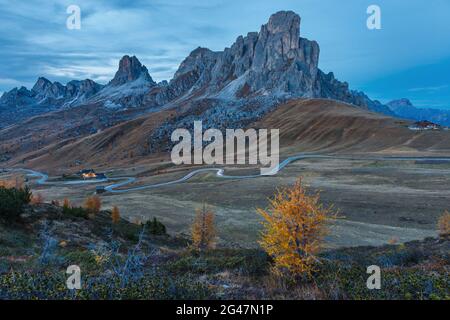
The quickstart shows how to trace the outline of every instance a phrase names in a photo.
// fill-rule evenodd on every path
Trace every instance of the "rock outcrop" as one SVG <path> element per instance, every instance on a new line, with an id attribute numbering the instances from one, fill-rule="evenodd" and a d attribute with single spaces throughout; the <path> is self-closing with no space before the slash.
<path id="1" fill-rule="evenodd" d="M 127 55 L 122 57 L 119 63 L 119 68 L 114 77 L 110 82 L 109 85 L 115 86 L 119 86 L 140 79 L 153 85 L 157 85 L 156 84 L 151 77 L 148 72 L 147 68 L 134 56 L 131 57 Z"/>

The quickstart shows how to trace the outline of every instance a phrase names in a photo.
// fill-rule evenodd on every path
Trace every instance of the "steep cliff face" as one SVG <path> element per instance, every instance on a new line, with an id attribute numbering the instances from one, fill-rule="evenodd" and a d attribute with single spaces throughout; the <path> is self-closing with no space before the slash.
<path id="1" fill-rule="evenodd" d="M 172 81 L 163 91 L 172 93 L 172 98 L 184 95 L 191 96 L 195 94 L 200 97 L 217 98 L 225 100 L 233 100 L 246 99 L 257 97 L 296 98 L 304 97 L 313 98 L 330 98 L 354 104 L 370 110 L 387 114 L 392 114 L 391 110 L 380 103 L 369 99 L 364 93 L 350 90 L 348 84 L 337 80 L 333 73 L 325 74 L 319 68 L 319 61 L 320 49 L 317 42 L 300 37 L 300 28 L 301 18 L 295 13 L 291 11 L 281 11 L 271 16 L 267 24 L 263 25 L 259 32 L 251 32 L 245 36 L 239 36 L 231 47 L 217 53 L 205 48 L 197 48 L 182 62 Z"/>
<path id="2" fill-rule="evenodd" d="M 175 92 L 191 92 L 203 89 L 206 96 L 227 99 L 245 98 L 260 95 L 280 95 L 315 96 L 320 94 L 317 79 L 318 75 L 319 47 L 317 43 L 300 37 L 300 18 L 296 13 L 283 11 L 271 16 L 268 23 L 262 26 L 259 33 L 253 32 L 249 33 L 244 37 L 240 35 L 232 46 L 220 52 L 215 52 L 202 48 L 197 48 L 183 61 L 170 84 Z M 187 89 L 185 85 L 181 88 L 178 87 L 179 79 L 188 79 L 192 85 Z"/>

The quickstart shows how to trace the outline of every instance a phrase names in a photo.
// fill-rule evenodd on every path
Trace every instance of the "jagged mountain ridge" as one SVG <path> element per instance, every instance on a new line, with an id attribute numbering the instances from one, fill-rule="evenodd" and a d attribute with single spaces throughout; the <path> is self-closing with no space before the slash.
<path id="1" fill-rule="evenodd" d="M 403 98 L 396 100 L 390 101 L 387 105 L 397 116 L 402 118 L 420 121 L 427 120 L 440 125 L 445 126 L 450 126 L 450 111 L 430 108 L 418 108 L 413 105 L 409 99 Z"/>
<path id="2" fill-rule="evenodd" d="M 301 18 L 295 13 L 291 11 L 281 11 L 271 16 L 268 23 L 262 26 L 260 32 L 250 32 L 244 37 L 240 35 L 232 46 L 222 51 L 216 52 L 200 47 L 194 50 L 181 64 L 168 86 L 164 87 L 162 91 L 174 93 L 171 97 L 184 96 L 191 97 L 212 98 L 235 101 L 260 96 L 270 96 L 280 98 L 328 98 L 342 101 L 366 108 L 372 111 L 393 115 L 391 110 L 377 101 L 370 100 L 364 93 L 349 90 L 348 83 L 339 81 L 335 78 L 333 73 L 326 74 L 318 68 L 320 49 L 317 42 L 300 37 L 300 26 Z M 154 101 L 154 96 L 150 92 L 147 101 Z M 161 92 L 156 93 L 161 98 Z"/>
<path id="3" fill-rule="evenodd" d="M 73 80 L 67 83 L 65 86 L 58 82 L 53 82 L 43 77 L 38 78 L 31 91 L 24 87 L 14 89 L 8 92 L 4 93 L 0 99 L 0 127 L 25 120 L 30 117 L 62 109 L 73 108 L 81 105 L 90 104 L 99 104 L 111 109 L 125 109 L 129 107 L 136 107 L 140 106 L 146 93 L 156 84 L 150 76 L 146 67 L 140 63 L 138 59 L 134 56 L 125 55 L 120 61 L 118 70 L 112 80 L 106 85 L 101 85 L 90 79 L 82 80 Z"/>
<path id="4" fill-rule="evenodd" d="M 65 86 L 58 82 L 52 82 L 41 76 L 30 91 L 26 87 L 15 88 L 8 92 L 4 93 L 0 99 L 0 128 L 9 125 L 20 122 L 34 116 L 61 109 L 62 108 L 81 104 L 86 102 L 103 88 L 103 86 L 89 79 L 83 80 L 73 80 L 67 83 Z"/>
<path id="5" fill-rule="evenodd" d="M 260 32 L 250 32 L 244 37 L 240 35 L 232 46 L 222 51 L 215 52 L 205 48 L 197 48 L 184 60 L 170 82 L 155 83 L 146 69 L 136 57 L 124 56 L 120 61 L 118 70 L 114 78 L 105 86 L 98 84 L 91 80 L 73 81 L 64 86 L 58 82 L 53 83 L 44 78 L 39 78 L 32 90 L 16 88 L 4 94 L 0 99 L 0 113 L 20 113 L 23 107 L 27 116 L 74 106 L 95 102 L 101 102 L 110 109 L 120 109 L 136 107 L 151 107 L 161 106 L 177 99 L 197 99 L 206 98 L 230 101 L 250 99 L 255 97 L 298 98 L 329 98 L 353 104 L 374 111 L 392 115 L 391 110 L 380 103 L 369 99 L 364 93 L 350 90 L 347 83 L 338 81 L 332 73 L 325 74 L 318 68 L 320 49 L 317 42 L 300 37 L 300 16 L 291 11 L 281 11 L 272 15 L 267 24 L 262 25 Z M 20 121 L 21 116 L 12 118 Z M 28 109 L 34 109 L 38 108 L 30 113 Z"/>

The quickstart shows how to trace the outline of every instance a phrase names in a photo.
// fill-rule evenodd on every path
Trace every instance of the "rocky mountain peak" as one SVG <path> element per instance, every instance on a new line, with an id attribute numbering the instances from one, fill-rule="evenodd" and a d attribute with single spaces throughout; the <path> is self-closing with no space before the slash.
<path id="1" fill-rule="evenodd" d="M 268 23 L 262 26 L 258 38 L 255 48 L 255 57 L 253 67 L 255 69 L 261 69 L 278 70 L 283 69 L 288 61 L 299 60 L 304 60 L 299 51 L 300 43 L 300 25 L 301 19 L 299 15 L 291 11 L 281 11 L 272 15 L 269 19 Z M 317 56 L 310 60 L 314 63 L 318 61 L 318 45 L 317 47 Z"/>
<path id="2" fill-rule="evenodd" d="M 301 19 L 299 15 L 292 11 L 280 11 L 271 15 L 267 24 L 267 28 L 269 32 L 273 33 L 286 32 L 292 32 L 290 31 L 296 32 L 295 36 L 299 36 L 299 32 L 300 22 Z"/>
<path id="3" fill-rule="evenodd" d="M 119 86 L 124 84 L 130 82 L 134 81 L 138 79 L 142 79 L 150 83 L 155 84 L 153 80 L 149 74 L 147 68 L 138 60 L 136 56 L 131 56 L 126 55 L 121 58 L 119 63 L 119 67 L 114 77 L 110 82 L 110 85 L 115 86 Z"/>
<path id="4" fill-rule="evenodd" d="M 283 43 L 283 48 L 285 52 L 297 49 L 299 45 L 300 29 L 300 25 L 301 19 L 299 15 L 291 11 L 281 11 L 272 15 L 269 19 L 268 23 L 262 27 L 261 34 L 266 30 L 271 36 L 278 36 Z"/>
<path id="5" fill-rule="evenodd" d="M 350 90 L 348 83 L 337 80 L 332 73 L 325 74 L 318 68 L 320 49 L 317 42 L 301 37 L 301 17 L 293 11 L 280 11 L 270 16 L 267 23 L 262 25 L 259 32 L 250 32 L 245 36 L 238 36 L 235 42 L 222 51 L 214 51 L 200 47 L 194 50 L 182 61 L 172 80 L 158 85 L 154 82 L 145 66 L 134 56 L 125 55 L 120 60 L 118 69 L 113 79 L 105 86 L 100 85 L 91 80 L 74 80 L 64 86 L 57 82 L 53 83 L 43 77 L 39 78 L 31 91 L 20 92 L 16 89 L 2 96 L 0 104 L 9 106 L 32 105 L 44 105 L 50 108 L 58 108 L 62 106 L 73 106 L 88 102 L 103 102 L 108 108 L 113 109 L 146 106 L 161 106 L 172 101 L 208 99 L 229 103 L 246 103 L 253 100 L 266 101 L 260 103 L 269 106 L 275 101 L 294 98 L 326 98 L 338 100 L 360 106 L 373 111 L 388 114 L 393 114 L 389 108 L 377 101 L 372 101 L 363 93 Z M 403 98 L 401 104 L 410 105 L 409 101 Z"/>
<path id="6" fill-rule="evenodd" d="M 238 100 L 265 97 L 278 99 L 307 97 L 312 98 L 326 98 L 338 100 L 357 105 L 373 111 L 392 115 L 392 111 L 386 106 L 377 101 L 372 101 L 363 93 L 350 90 L 348 83 L 337 80 L 332 73 L 326 74 L 319 69 L 320 48 L 317 42 L 300 37 L 301 17 L 293 11 L 280 11 L 270 16 L 268 22 L 262 25 L 259 32 L 250 32 L 245 36 L 239 36 L 233 44 L 222 51 L 213 51 L 200 47 L 194 50 L 181 64 L 170 84 L 162 91 L 166 97 L 183 97 L 188 98 L 194 96 L 217 98 L 223 100 Z M 156 97 L 151 101 L 157 101 L 160 97 Z"/>
<path id="7" fill-rule="evenodd" d="M 399 99 L 391 101 L 388 103 L 387 104 L 390 108 L 394 108 L 407 107 L 413 107 L 413 105 L 410 100 L 406 98 L 401 98 L 403 99 Z"/>
<path id="8" fill-rule="evenodd" d="M 33 92 L 37 94 L 41 94 L 45 92 L 52 84 L 52 82 L 47 79 L 43 77 L 39 77 L 32 89 Z"/>
<path id="9" fill-rule="evenodd" d="M 261 26 L 260 32 L 250 32 L 245 36 L 239 36 L 231 46 L 223 51 L 216 52 L 200 47 L 194 50 L 181 64 L 171 84 L 179 86 L 172 91 L 191 93 L 196 90 L 202 90 L 208 95 L 226 99 L 246 98 L 250 96 L 265 95 L 272 95 L 311 96 L 318 95 L 320 90 L 317 85 L 318 71 L 319 47 L 317 43 L 300 37 L 300 16 L 291 11 L 281 11 L 272 15 L 267 23 Z"/>

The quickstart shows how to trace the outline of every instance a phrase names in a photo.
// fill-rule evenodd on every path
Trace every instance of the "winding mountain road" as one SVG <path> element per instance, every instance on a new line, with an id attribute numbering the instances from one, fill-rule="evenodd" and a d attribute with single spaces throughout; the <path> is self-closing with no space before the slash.
<path id="1" fill-rule="evenodd" d="M 386 161 L 431 161 L 450 162 L 450 157 L 366 157 L 344 156 L 335 156 L 312 154 L 299 154 L 294 156 L 289 157 L 284 160 L 268 174 L 262 175 L 261 174 L 240 176 L 226 175 L 223 168 L 207 168 L 197 169 L 178 179 L 170 181 L 154 184 L 119 189 L 136 181 L 135 177 L 118 177 L 99 180 L 79 180 L 67 182 L 62 182 L 59 184 L 68 185 L 80 185 L 90 183 L 98 183 L 110 181 L 120 181 L 103 187 L 107 192 L 116 193 L 122 193 L 162 187 L 182 183 L 190 179 L 196 175 L 207 172 L 216 172 L 217 177 L 225 179 L 251 179 L 271 175 L 275 175 L 288 165 L 293 162 L 306 159 L 328 159 L 351 160 Z M 17 168 L 19 169 L 9 169 L 6 171 L 14 171 L 25 172 L 30 177 L 38 177 L 36 183 L 40 185 L 49 184 L 54 185 L 60 183 L 52 182 L 48 182 L 48 175 L 44 173 L 28 169 Z"/>

